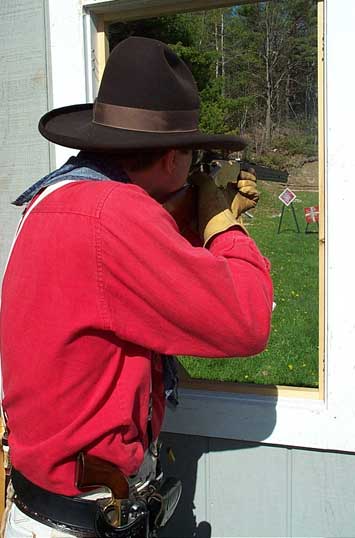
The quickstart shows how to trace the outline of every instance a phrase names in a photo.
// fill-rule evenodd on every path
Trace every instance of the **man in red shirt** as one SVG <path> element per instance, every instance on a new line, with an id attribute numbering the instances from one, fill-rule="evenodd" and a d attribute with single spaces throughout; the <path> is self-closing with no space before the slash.
<path id="1" fill-rule="evenodd" d="M 28 205 L 13 247 L 3 281 L 0 337 L 4 391 L 3 407 L 6 414 L 13 469 L 4 536 L 55 536 L 86 536 L 148 536 L 149 501 L 141 500 L 157 476 L 155 449 L 164 414 L 164 394 L 174 393 L 171 355 L 182 354 L 215 357 L 247 356 L 262 352 L 268 340 L 272 306 L 272 288 L 268 261 L 263 257 L 239 220 L 242 213 L 255 206 L 258 198 L 253 174 L 241 172 L 231 189 L 222 192 L 208 175 L 197 173 L 192 178 L 197 194 L 197 216 L 200 246 L 187 235 L 164 207 L 186 184 L 194 149 L 241 150 L 245 144 L 239 137 L 201 134 L 198 129 L 199 98 L 195 82 L 187 66 L 162 42 L 143 38 L 129 38 L 118 45 L 110 55 L 95 104 L 76 105 L 51 111 L 40 120 L 39 130 L 49 141 L 81 150 L 79 155 L 29 188 L 15 203 Z M 127 499 L 108 507 L 90 493 L 84 494 L 76 477 L 78 458 L 89 455 L 114 466 L 128 488 Z M 110 486 L 105 481 L 91 485 Z"/>

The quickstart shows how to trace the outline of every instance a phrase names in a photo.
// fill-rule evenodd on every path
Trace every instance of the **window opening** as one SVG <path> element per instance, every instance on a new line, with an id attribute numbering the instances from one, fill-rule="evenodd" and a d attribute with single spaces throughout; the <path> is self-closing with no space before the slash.
<path id="1" fill-rule="evenodd" d="M 323 398 L 324 312 L 324 197 L 323 46 L 323 2 L 305 1 L 300 4 L 287 0 L 263 2 L 128 21 L 104 22 L 104 16 L 98 26 L 103 58 L 120 41 L 130 35 L 138 35 L 160 39 L 172 46 L 190 66 L 198 83 L 202 101 L 201 128 L 206 132 L 242 134 L 251 142 L 240 158 L 288 174 L 288 178 L 282 182 L 259 180 L 261 199 L 257 207 L 245 222 L 251 235 L 263 253 L 271 260 L 276 302 L 269 345 L 261 355 L 245 359 L 197 359 L 193 357 L 180 357 L 184 386 L 242 392 L 282 393 L 287 396 Z M 307 223 L 305 209 L 319 207 L 319 222 Z M 279 197 L 286 187 L 296 195 L 290 206 L 285 206 Z"/>

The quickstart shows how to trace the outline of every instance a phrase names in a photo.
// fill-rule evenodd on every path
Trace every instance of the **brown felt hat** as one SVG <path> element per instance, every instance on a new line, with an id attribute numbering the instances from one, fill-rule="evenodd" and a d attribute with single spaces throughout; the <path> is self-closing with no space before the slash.
<path id="1" fill-rule="evenodd" d="M 230 135 L 211 135 L 201 133 L 198 128 L 199 104 L 199 97 L 196 83 L 191 72 L 184 62 L 165 44 L 157 40 L 140 37 L 130 37 L 117 45 L 110 55 L 105 68 L 97 99 L 94 104 L 81 104 L 55 109 L 47 113 L 40 119 L 39 126 L 40 133 L 49 140 L 60 145 L 83 150 L 112 152 L 136 150 L 149 150 L 162 148 L 223 149 L 230 151 L 242 150 L 246 144 L 242 138 Z"/>

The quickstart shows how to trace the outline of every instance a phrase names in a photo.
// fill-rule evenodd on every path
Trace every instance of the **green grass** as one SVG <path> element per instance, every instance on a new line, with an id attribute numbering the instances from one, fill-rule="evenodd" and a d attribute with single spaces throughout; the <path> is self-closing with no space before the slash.
<path id="1" fill-rule="evenodd" d="M 277 305 L 273 315 L 271 336 L 267 347 L 264 352 L 254 357 L 239 359 L 201 359 L 193 357 L 183 357 L 179 359 L 192 378 L 262 384 L 279 384 L 293 386 L 318 387 L 318 233 L 305 234 L 304 207 L 318 204 L 318 193 L 310 192 L 296 192 L 297 198 L 294 205 L 301 233 L 297 233 L 291 210 L 286 208 L 280 233 L 277 232 L 282 205 L 278 197 L 284 187 L 273 183 L 259 182 L 261 197 L 252 220 L 245 218 L 250 234 L 255 240 L 263 254 L 270 259 L 272 266 L 272 275 L 274 286 L 274 298 Z M 315 225 L 311 224 L 309 230 L 316 230 Z"/>

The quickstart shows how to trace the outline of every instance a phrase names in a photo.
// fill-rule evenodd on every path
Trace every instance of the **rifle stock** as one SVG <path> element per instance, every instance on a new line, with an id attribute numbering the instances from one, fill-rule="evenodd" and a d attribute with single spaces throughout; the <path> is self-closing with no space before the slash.
<path id="1" fill-rule="evenodd" d="M 175 220 L 182 235 L 187 236 L 197 234 L 197 224 L 196 220 L 197 216 L 197 191 L 194 185 L 188 184 L 181 189 L 170 196 L 163 204 L 163 206 Z"/>

